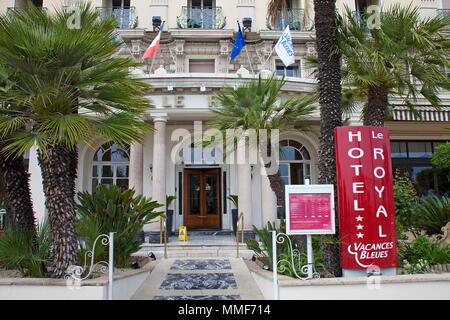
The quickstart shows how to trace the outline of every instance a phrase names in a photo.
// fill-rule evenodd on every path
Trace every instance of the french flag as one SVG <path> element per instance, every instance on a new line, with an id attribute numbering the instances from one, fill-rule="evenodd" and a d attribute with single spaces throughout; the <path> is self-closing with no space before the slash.
<path id="1" fill-rule="evenodd" d="M 159 44 L 162 31 L 164 26 L 164 21 L 157 35 L 152 42 L 142 57 L 142 61 L 143 60 L 150 57 L 154 57 L 157 49 L 159 48 Z"/>

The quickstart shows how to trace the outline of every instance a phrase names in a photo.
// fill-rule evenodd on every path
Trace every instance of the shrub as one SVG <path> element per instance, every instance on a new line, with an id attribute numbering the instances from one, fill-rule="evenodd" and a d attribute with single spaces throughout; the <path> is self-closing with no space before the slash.
<path id="1" fill-rule="evenodd" d="M 292 245 L 292 251 L 288 241 L 284 235 L 277 240 L 285 240 L 281 243 L 277 243 L 277 251 L 278 273 L 289 276 L 295 277 L 295 273 L 301 275 L 300 271 L 302 266 L 307 265 L 307 260 L 306 253 L 300 252 L 299 248 L 295 240 L 294 236 L 288 236 Z M 260 230 L 253 226 L 253 229 L 260 241 L 260 243 L 255 239 L 246 239 L 246 243 L 248 248 L 254 251 L 256 256 L 262 258 L 263 262 L 269 267 L 269 270 L 273 270 L 273 258 L 272 235 L 272 231 L 277 231 L 277 234 L 281 232 L 285 233 L 286 229 L 284 219 L 281 219 L 279 230 L 276 228 L 275 223 L 268 222 L 266 227 Z M 321 261 L 321 254 L 317 252 L 319 249 L 319 239 L 314 237 L 313 238 L 314 263 L 316 268 L 323 265 Z M 292 259 L 294 262 L 294 266 L 292 266 Z"/>
<path id="2" fill-rule="evenodd" d="M 0 264 L 7 269 L 11 269 L 18 270 L 22 277 L 46 277 L 46 271 L 45 264 L 51 261 L 52 257 L 52 244 L 48 222 L 44 221 L 39 227 L 27 233 L 17 230 L 13 224 L 8 225 L 0 240 Z"/>
<path id="3" fill-rule="evenodd" d="M 429 235 L 438 234 L 442 234 L 442 228 L 449 222 L 450 218 L 450 198 L 443 196 L 445 197 L 440 198 L 436 196 L 431 196 L 422 200 L 419 206 L 416 207 L 414 211 L 415 218 L 415 223 L 416 227 L 420 229 L 425 231 Z"/>
<path id="4" fill-rule="evenodd" d="M 96 237 L 101 234 L 109 234 L 109 232 L 116 232 L 114 236 L 114 264 L 118 266 L 127 266 L 132 254 L 139 250 L 141 243 L 137 238 L 138 233 L 142 230 L 143 226 L 160 216 L 164 216 L 162 212 L 158 212 L 155 210 L 163 205 L 141 195 L 134 196 L 135 192 L 134 189 L 123 191 L 119 186 L 113 185 L 109 187 L 98 184 L 95 191 L 92 195 L 87 192 L 81 192 L 77 195 L 79 204 L 76 207 L 78 214 L 76 226 L 80 242 L 80 261 L 84 261 L 84 256 L 87 250 L 91 251 Z M 99 242 L 95 250 L 95 261 L 108 260 L 108 249 Z"/>
<path id="5" fill-rule="evenodd" d="M 441 247 L 441 240 L 430 241 L 426 236 L 419 236 L 410 244 L 406 243 L 400 244 L 398 248 L 399 260 L 404 262 L 405 269 L 410 269 L 410 271 L 419 272 L 426 271 L 427 267 L 433 265 L 450 263 L 450 247 Z"/>
<path id="6" fill-rule="evenodd" d="M 413 215 L 414 209 L 418 201 L 417 193 L 409 177 L 408 172 L 402 175 L 398 169 L 397 169 L 395 173 L 393 186 L 395 209 L 396 224 L 402 226 L 398 226 L 398 231 L 415 231 L 414 224 L 414 220 Z"/>

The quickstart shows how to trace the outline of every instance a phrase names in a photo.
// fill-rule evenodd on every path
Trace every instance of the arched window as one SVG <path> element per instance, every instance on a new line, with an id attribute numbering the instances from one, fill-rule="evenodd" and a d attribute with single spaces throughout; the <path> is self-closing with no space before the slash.
<path id="1" fill-rule="evenodd" d="M 285 184 L 304 184 L 306 179 L 311 179 L 311 159 L 310 154 L 306 148 L 300 143 L 294 140 L 284 140 L 280 142 L 281 147 L 282 147 L 280 155 L 280 163 L 279 167 L 281 176 Z"/>
<path id="2" fill-rule="evenodd" d="M 95 189 L 98 184 L 107 185 L 112 185 L 112 184 L 120 186 L 124 190 L 128 189 L 129 181 L 129 146 L 125 147 L 120 146 L 111 142 L 107 142 L 100 147 L 95 153 L 92 164 L 92 191 L 95 191 Z"/>

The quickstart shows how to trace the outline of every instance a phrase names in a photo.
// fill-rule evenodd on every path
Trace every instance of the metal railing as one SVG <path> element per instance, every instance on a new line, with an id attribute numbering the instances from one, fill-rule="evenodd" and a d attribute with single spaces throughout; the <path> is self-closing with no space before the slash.
<path id="1" fill-rule="evenodd" d="M 100 19 L 105 18 L 112 17 L 110 16 L 116 17 L 118 23 L 117 28 L 122 29 L 132 29 L 137 28 L 138 18 L 135 14 L 135 9 L 134 5 L 129 7 L 96 7 L 96 9 L 99 13 Z"/>
<path id="2" fill-rule="evenodd" d="M 442 17 L 446 17 L 446 16 L 450 15 L 450 9 L 437 9 L 438 13 L 438 15 Z"/>
<path id="3" fill-rule="evenodd" d="M 17 12 L 24 9 L 20 8 L 21 7 L 7 7 L 7 11 L 6 13 L 7 15 L 11 15 L 15 13 L 13 12 Z M 43 12 L 47 12 L 47 7 L 39 7 L 39 9 L 45 11 Z"/>
<path id="4" fill-rule="evenodd" d="M 241 229 L 241 241 L 244 242 L 244 214 L 245 213 L 241 212 L 238 218 L 236 225 L 236 246 L 237 258 L 239 258 L 239 229 Z"/>
<path id="5" fill-rule="evenodd" d="M 180 16 L 177 16 L 177 24 L 178 28 L 217 29 L 223 29 L 226 24 L 226 17 L 223 16 L 222 7 L 201 7 L 183 6 Z"/>
<path id="6" fill-rule="evenodd" d="M 164 239 L 164 258 L 167 258 L 167 232 L 166 221 L 167 219 L 163 217 L 161 217 L 160 222 L 160 244 L 162 244 Z M 163 236 L 164 233 L 164 238 Z"/>
<path id="7" fill-rule="evenodd" d="M 266 20 L 266 25 L 269 30 L 284 30 L 288 24 L 290 30 L 301 31 L 311 31 L 314 27 L 314 21 L 306 17 L 304 9 L 293 8 L 288 10 L 285 12 L 278 12 L 278 19 L 273 26 L 268 17 Z"/>

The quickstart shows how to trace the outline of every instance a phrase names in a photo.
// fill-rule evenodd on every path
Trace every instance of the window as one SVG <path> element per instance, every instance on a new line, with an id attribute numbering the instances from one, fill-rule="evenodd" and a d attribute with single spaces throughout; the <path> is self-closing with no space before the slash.
<path id="1" fill-rule="evenodd" d="M 311 179 L 311 159 L 310 154 L 306 148 L 300 143 L 294 140 L 284 140 L 280 142 L 282 148 L 280 154 L 280 161 L 279 168 L 281 176 L 285 184 L 304 184 L 305 179 Z"/>
<path id="2" fill-rule="evenodd" d="M 129 181 L 129 146 L 125 147 L 122 147 L 111 142 L 109 142 L 102 145 L 96 152 L 93 159 L 92 172 L 92 191 L 95 191 L 96 186 L 100 184 L 109 186 L 114 184 L 120 186 L 124 190 L 128 189 Z"/>
<path id="3" fill-rule="evenodd" d="M 412 181 L 417 192 L 421 196 L 425 196 L 433 194 L 447 194 L 450 190 L 450 183 L 447 178 L 448 177 L 449 169 L 440 169 L 435 167 L 431 162 L 431 156 L 436 147 L 444 141 L 391 141 L 391 150 L 393 173 L 398 170 L 402 173 L 407 173 Z"/>
<path id="4" fill-rule="evenodd" d="M 215 11 L 214 9 L 215 5 L 215 1 L 211 0 L 188 0 L 188 27 L 193 28 L 212 29 L 213 27 L 215 16 Z"/>
<path id="5" fill-rule="evenodd" d="M 292 77 L 296 77 L 300 78 L 302 77 L 301 72 L 301 60 L 298 60 L 293 64 L 287 67 L 286 68 L 282 61 L 277 60 L 276 63 L 276 75 L 281 76 Z"/>
<path id="6" fill-rule="evenodd" d="M 192 73 L 215 73 L 215 60 L 213 59 L 189 59 L 189 72 Z"/>

